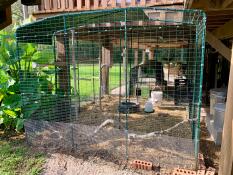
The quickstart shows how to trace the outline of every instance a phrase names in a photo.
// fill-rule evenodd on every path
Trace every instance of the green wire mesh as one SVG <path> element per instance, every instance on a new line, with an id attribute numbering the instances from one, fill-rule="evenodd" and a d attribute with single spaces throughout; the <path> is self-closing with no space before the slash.
<path id="1" fill-rule="evenodd" d="M 205 14 L 198 10 L 184 10 L 153 8 L 128 8 L 111 10 L 69 13 L 43 19 L 18 28 L 16 34 L 18 46 L 18 55 L 22 65 L 20 69 L 20 88 L 23 100 L 23 112 L 27 120 L 25 124 L 27 138 L 31 144 L 52 148 L 71 149 L 91 155 L 108 157 L 112 160 L 125 161 L 123 160 L 143 159 L 157 163 L 166 168 L 171 168 L 176 166 L 194 168 L 196 167 L 199 148 L 200 113 L 202 93 L 203 64 L 205 40 Z M 152 105 L 153 110 L 149 113 L 144 111 L 145 105 Z M 23 51 L 26 46 L 28 51 Z"/>

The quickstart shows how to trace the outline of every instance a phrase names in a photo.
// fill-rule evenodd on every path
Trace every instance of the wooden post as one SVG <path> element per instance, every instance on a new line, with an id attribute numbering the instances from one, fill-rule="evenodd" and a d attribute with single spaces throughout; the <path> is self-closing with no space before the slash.
<path id="1" fill-rule="evenodd" d="M 59 88 L 65 95 L 69 94 L 69 71 L 68 69 L 69 65 L 67 65 L 66 52 L 65 40 L 64 37 L 60 36 L 58 36 L 56 37 L 57 41 L 56 43 L 57 47 L 57 61 L 56 63 L 58 68 L 59 66 L 58 77 Z"/>
<path id="2" fill-rule="evenodd" d="M 138 50 L 136 48 L 134 51 L 134 66 L 138 66 Z"/>
<path id="3" fill-rule="evenodd" d="M 228 91 L 227 98 L 225 115 L 224 120 L 224 124 L 222 138 L 220 164 L 219 171 L 219 175 L 231 175 L 233 167 L 232 168 L 233 160 L 233 45 L 232 43 L 232 48 L 230 72 L 229 78 Z"/>
<path id="4" fill-rule="evenodd" d="M 143 50 L 142 53 L 142 63 L 144 64 L 146 61 L 146 50 Z"/>
<path id="5" fill-rule="evenodd" d="M 149 60 L 154 60 L 154 49 L 152 48 L 150 48 L 149 53 Z"/>
<path id="6" fill-rule="evenodd" d="M 71 120 L 70 107 L 71 109 L 70 88 L 70 69 L 69 50 L 69 41 L 68 37 L 60 36 L 56 36 L 57 55 L 56 62 L 57 71 L 58 79 L 58 86 L 59 90 L 55 92 L 59 95 L 57 100 L 58 102 L 56 106 L 57 114 L 57 121 L 67 121 Z"/>
<path id="7" fill-rule="evenodd" d="M 102 47 L 102 66 L 101 64 L 102 78 L 101 76 L 102 80 L 102 94 L 109 94 L 109 69 L 112 64 L 112 49 L 113 49 L 112 45 L 108 39 L 106 39 L 103 44 Z"/>

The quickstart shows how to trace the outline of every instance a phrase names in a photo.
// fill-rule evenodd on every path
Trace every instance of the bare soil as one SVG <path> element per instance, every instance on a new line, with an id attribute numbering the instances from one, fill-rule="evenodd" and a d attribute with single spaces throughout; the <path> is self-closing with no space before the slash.
<path id="1" fill-rule="evenodd" d="M 59 153 L 55 154 L 52 154 L 47 161 L 47 162 L 45 166 L 45 171 L 42 173 L 45 175 L 135 175 L 146 174 L 151 175 L 156 174 L 155 172 L 151 171 L 150 172 L 144 171 L 138 171 L 138 172 L 132 169 L 127 169 L 126 167 L 115 164 L 111 162 L 107 162 L 102 159 L 100 159 L 96 157 L 89 158 L 88 160 L 78 159 L 80 158 L 74 158 L 73 156 L 62 154 L 57 154 Z"/>
<path id="2" fill-rule="evenodd" d="M 143 133 L 147 133 L 164 130 L 169 128 L 182 121 L 188 117 L 187 111 L 185 107 L 179 107 L 172 105 L 173 101 L 163 101 L 161 105 L 154 105 L 154 113 L 144 113 L 144 106 L 146 102 L 146 99 L 140 99 L 139 101 L 140 107 L 140 111 L 136 113 L 129 114 L 127 117 L 128 128 L 129 132 Z M 119 120 L 121 126 L 125 126 L 126 120 L 126 114 L 118 114 L 119 97 L 115 96 L 106 96 L 101 99 L 101 111 L 100 106 L 98 102 L 94 103 L 95 102 L 89 102 L 83 105 L 77 121 L 77 123 L 81 124 L 98 126 L 106 120 L 109 119 Z M 192 135 L 190 124 L 189 122 L 185 122 L 180 126 L 175 128 L 169 132 L 166 133 L 166 135 L 175 137 L 191 139 Z M 137 99 L 130 99 L 134 102 Z"/>
<path id="3" fill-rule="evenodd" d="M 208 129 L 206 127 L 204 122 L 202 123 L 201 124 L 201 132 L 200 147 L 200 151 L 204 156 L 205 164 L 207 168 L 210 167 L 211 167 L 215 168 L 218 173 L 219 165 L 219 160 L 220 156 L 221 146 L 219 146 L 215 145 L 214 140 L 213 142 L 209 133 L 208 134 Z"/>

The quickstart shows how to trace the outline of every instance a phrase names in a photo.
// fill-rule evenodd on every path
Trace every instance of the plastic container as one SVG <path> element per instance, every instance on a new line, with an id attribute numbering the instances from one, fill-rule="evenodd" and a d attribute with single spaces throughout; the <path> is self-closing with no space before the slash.
<path id="1" fill-rule="evenodd" d="M 144 111 L 147 113 L 151 113 L 154 112 L 153 101 L 152 103 L 151 99 L 148 99 L 148 100 L 145 105 Z"/>
<path id="2" fill-rule="evenodd" d="M 154 102 L 161 102 L 163 97 L 163 92 L 161 91 L 151 91 L 151 100 Z"/>
<path id="3" fill-rule="evenodd" d="M 217 131 L 217 129 L 221 129 L 221 130 L 223 129 L 224 119 L 226 104 L 224 103 L 217 103 L 214 108 L 215 112 L 214 113 L 214 119 L 213 117 L 214 121 L 214 127 Z"/>
<path id="4" fill-rule="evenodd" d="M 227 89 L 225 88 L 218 88 L 210 90 L 210 113 L 211 117 L 214 116 L 214 112 L 215 112 L 214 108 L 217 103 L 225 103 L 227 94 Z"/>

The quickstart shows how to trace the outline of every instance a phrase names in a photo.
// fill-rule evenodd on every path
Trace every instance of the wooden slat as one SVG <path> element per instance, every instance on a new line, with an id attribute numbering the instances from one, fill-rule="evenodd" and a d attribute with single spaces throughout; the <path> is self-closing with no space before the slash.
<path id="1" fill-rule="evenodd" d="M 126 6 L 126 0 L 121 0 L 121 8 L 125 8 Z"/>
<path id="2" fill-rule="evenodd" d="M 136 6 L 136 0 L 131 0 L 131 6 Z"/>
<path id="3" fill-rule="evenodd" d="M 85 10 L 90 10 L 90 0 L 85 0 Z"/>
<path id="4" fill-rule="evenodd" d="M 141 0 L 140 2 L 140 6 L 143 6 L 141 7 L 146 6 L 146 0 Z"/>
<path id="5" fill-rule="evenodd" d="M 180 4 L 185 1 L 183 0 L 149 0 L 151 1 L 144 0 L 140 0 L 140 3 L 137 4 L 137 0 L 98 0 L 94 0 L 94 3 L 91 3 L 90 0 L 50 0 L 52 3 L 52 8 L 51 5 L 46 4 L 46 12 L 44 12 L 44 2 L 48 3 L 49 0 L 41 0 L 42 5 L 41 6 L 41 10 L 38 11 L 33 14 L 36 18 L 40 16 L 45 16 L 47 15 L 42 13 L 48 13 L 47 16 L 50 16 L 57 12 L 61 13 L 61 11 L 79 11 L 103 9 L 109 8 L 107 9 L 115 8 L 118 6 L 122 8 L 124 8 L 128 6 L 133 6 L 131 7 L 138 6 L 143 6 L 141 7 L 150 6 L 169 5 L 176 4 Z M 101 5 L 98 3 L 101 1 Z M 84 5 L 84 1 L 85 3 L 85 7 L 83 7 Z M 78 4 L 73 4 L 76 3 Z"/>
<path id="6" fill-rule="evenodd" d="M 233 160 L 233 110 L 232 106 L 233 102 L 233 43 L 232 45 L 231 62 L 229 79 L 228 88 L 227 98 L 225 114 L 224 119 L 224 124 L 222 136 L 221 153 L 219 171 L 219 175 L 232 175 L 232 171 L 233 167 L 232 168 Z"/>
<path id="7" fill-rule="evenodd" d="M 40 12 L 44 11 L 44 0 L 41 0 L 41 4 L 39 5 L 38 6 L 38 11 Z"/>
<path id="8" fill-rule="evenodd" d="M 98 9 L 99 7 L 99 0 L 94 0 L 94 9 Z"/>
<path id="9" fill-rule="evenodd" d="M 116 7 L 116 0 L 111 0 L 111 7 L 114 8 Z"/>
<path id="10" fill-rule="evenodd" d="M 65 0 L 61 0 L 60 3 L 61 1 L 61 10 L 65 10 Z"/>
<path id="11" fill-rule="evenodd" d="M 69 9 L 72 10 L 74 9 L 74 1 L 73 0 L 69 0 Z"/>
<path id="12" fill-rule="evenodd" d="M 49 10 L 50 10 L 50 0 L 44 0 L 44 7 L 46 11 Z"/>
<path id="13" fill-rule="evenodd" d="M 107 8 L 107 0 L 102 0 L 102 6 L 104 9 Z"/>
<path id="14" fill-rule="evenodd" d="M 77 8 L 78 12 L 80 10 L 82 10 L 82 0 L 77 0 Z"/>
<path id="15" fill-rule="evenodd" d="M 58 8 L 58 0 L 52 0 L 53 8 L 53 9 L 55 12 Z"/>

